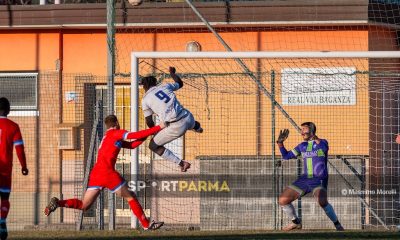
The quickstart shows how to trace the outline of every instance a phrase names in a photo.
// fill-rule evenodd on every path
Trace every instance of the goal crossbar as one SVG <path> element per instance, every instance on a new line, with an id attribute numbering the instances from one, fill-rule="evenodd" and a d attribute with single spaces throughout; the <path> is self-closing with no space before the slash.
<path id="1" fill-rule="evenodd" d="M 287 52 L 274 52 L 261 51 L 257 52 L 131 52 L 131 59 L 146 58 L 184 58 L 217 58 L 221 59 L 238 58 L 400 58 L 400 51 L 309 51 Z"/>

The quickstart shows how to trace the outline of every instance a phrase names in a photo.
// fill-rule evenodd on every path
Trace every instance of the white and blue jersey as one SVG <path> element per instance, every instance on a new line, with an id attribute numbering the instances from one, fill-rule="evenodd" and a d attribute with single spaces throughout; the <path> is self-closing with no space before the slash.
<path id="1" fill-rule="evenodd" d="M 189 113 L 179 102 L 176 97 L 174 92 L 180 88 L 178 83 L 170 83 L 166 84 L 161 84 L 157 86 L 152 87 L 147 91 L 143 97 L 142 102 L 142 109 L 144 113 L 144 117 L 151 116 L 153 113 L 157 115 L 161 121 L 166 122 L 173 122 L 178 120 L 189 114 Z"/>

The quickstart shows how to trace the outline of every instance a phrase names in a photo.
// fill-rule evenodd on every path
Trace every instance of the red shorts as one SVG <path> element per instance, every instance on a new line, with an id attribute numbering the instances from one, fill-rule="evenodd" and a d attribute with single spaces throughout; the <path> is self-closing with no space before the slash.
<path id="1" fill-rule="evenodd" d="M 10 172 L 10 174 L 0 173 L 0 192 L 6 193 L 10 193 L 11 191 L 11 182 L 12 176 Z"/>
<path id="2" fill-rule="evenodd" d="M 90 174 L 88 186 L 88 190 L 102 189 L 105 188 L 109 189 L 113 193 L 119 190 L 122 186 L 126 184 L 126 182 L 120 175 L 117 171 L 113 170 L 102 170 L 96 169 L 94 168 Z"/>

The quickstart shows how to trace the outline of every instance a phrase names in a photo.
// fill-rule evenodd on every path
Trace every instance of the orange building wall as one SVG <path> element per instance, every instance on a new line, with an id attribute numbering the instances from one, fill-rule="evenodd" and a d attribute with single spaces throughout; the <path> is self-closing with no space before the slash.
<path id="1" fill-rule="evenodd" d="M 105 76 L 107 75 L 107 54 L 106 33 L 67 33 L 63 35 L 64 39 L 63 38 L 64 43 L 63 47 L 64 57 L 64 73 L 90 73 L 94 75 Z"/>
<path id="2" fill-rule="evenodd" d="M 327 51 L 368 50 L 368 31 L 270 31 L 266 32 L 248 32 L 220 33 L 226 42 L 236 51 Z M 56 61 L 59 57 L 59 33 L 41 33 L 37 33 L 17 33 L 9 32 L 1 33 L 0 48 L 0 71 L 27 70 L 56 70 Z M 118 64 L 121 69 L 130 69 L 130 51 L 185 51 L 186 42 L 194 40 L 200 43 L 203 51 L 224 51 L 223 47 L 211 33 L 140 33 L 134 34 L 122 33 L 116 35 L 116 45 Z M 94 75 L 106 75 L 107 58 L 106 49 L 106 34 L 99 32 L 81 31 L 63 33 L 64 73 L 90 73 Z"/>
<path id="3" fill-rule="evenodd" d="M 17 33 L 9 32 L 0 34 L 0 71 L 9 71 L 32 70 L 56 70 L 56 63 L 59 53 L 58 49 L 59 43 L 59 35 L 56 33 L 40 33 L 39 31 L 36 33 Z"/>

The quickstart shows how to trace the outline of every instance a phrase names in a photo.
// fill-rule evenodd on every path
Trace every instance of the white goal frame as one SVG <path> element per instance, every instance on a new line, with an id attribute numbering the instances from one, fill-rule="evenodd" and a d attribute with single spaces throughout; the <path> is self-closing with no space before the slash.
<path id="1" fill-rule="evenodd" d="M 132 52 L 131 55 L 131 131 L 139 131 L 139 123 L 138 119 L 139 113 L 139 67 L 140 59 L 146 58 L 163 59 L 169 58 L 174 59 L 232 59 L 236 60 L 241 59 L 248 59 L 252 58 L 257 59 L 268 59 L 299 58 L 400 58 L 400 51 L 310 51 L 301 51 L 297 52 Z M 137 176 L 139 172 L 139 153 L 137 148 L 133 150 L 131 160 L 131 169 L 132 181 L 137 181 Z M 138 228 L 138 221 L 132 213 L 131 224 L 131 228 Z"/>

